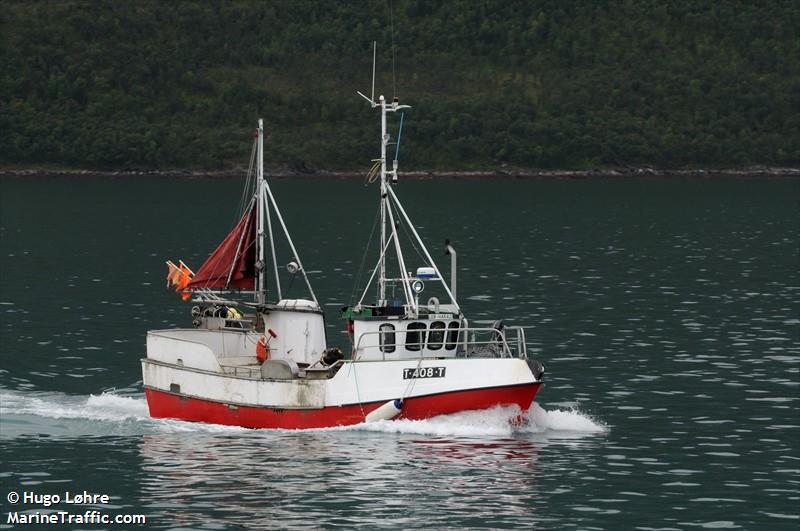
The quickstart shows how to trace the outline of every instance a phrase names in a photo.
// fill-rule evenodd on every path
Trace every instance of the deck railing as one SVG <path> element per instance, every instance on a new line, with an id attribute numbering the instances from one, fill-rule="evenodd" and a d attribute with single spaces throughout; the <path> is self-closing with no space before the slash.
<path id="1" fill-rule="evenodd" d="M 221 365 L 223 372 L 227 374 L 239 377 L 244 377 L 254 379 L 261 379 L 261 365 L 256 366 L 226 365 Z"/>
<path id="2" fill-rule="evenodd" d="M 524 328 L 517 326 L 505 326 L 501 329 L 481 327 L 465 327 L 442 329 L 444 335 L 442 340 L 430 341 L 431 329 L 412 330 L 410 334 L 418 334 L 422 339 L 415 342 L 397 341 L 401 336 L 404 340 L 409 332 L 401 330 L 391 331 L 373 331 L 360 333 L 352 352 L 352 359 L 356 361 L 363 358 L 374 359 L 379 358 L 383 360 L 387 359 L 387 354 L 391 358 L 413 359 L 417 357 L 430 358 L 444 357 L 493 358 L 503 357 L 527 359 L 527 354 Z M 393 335 L 395 342 L 387 342 L 380 337 L 387 338 Z M 451 334 L 457 334 L 455 340 L 451 341 Z M 374 342 L 366 339 L 378 336 Z M 432 343 L 438 346 L 434 349 L 430 348 Z"/>

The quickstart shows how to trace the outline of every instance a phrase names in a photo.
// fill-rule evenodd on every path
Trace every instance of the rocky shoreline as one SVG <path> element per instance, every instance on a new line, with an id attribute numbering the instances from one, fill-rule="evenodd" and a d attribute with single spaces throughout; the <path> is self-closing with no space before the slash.
<path id="1" fill-rule="evenodd" d="M 569 179 L 643 177 L 704 178 L 709 177 L 800 177 L 800 168 L 754 166 L 750 167 L 725 169 L 662 169 L 646 167 L 607 169 L 573 170 L 545 170 L 518 168 L 499 168 L 495 170 L 472 170 L 456 171 L 422 170 L 400 171 L 401 178 L 422 179 L 451 178 L 546 178 Z M 17 178 L 47 176 L 53 177 L 172 178 L 200 179 L 205 178 L 240 178 L 246 169 L 240 167 L 218 170 L 177 169 L 161 170 L 130 169 L 120 170 L 90 170 L 33 168 L 19 169 L 0 169 L 0 178 Z M 366 172 L 350 171 L 332 171 L 317 169 L 268 168 L 265 172 L 271 177 L 280 178 L 325 178 L 354 179 L 363 178 Z"/>

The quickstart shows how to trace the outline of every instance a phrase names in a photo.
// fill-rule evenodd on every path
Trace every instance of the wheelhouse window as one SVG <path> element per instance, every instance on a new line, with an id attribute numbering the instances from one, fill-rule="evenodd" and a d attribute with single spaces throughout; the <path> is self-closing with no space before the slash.
<path id="1" fill-rule="evenodd" d="M 395 327 L 391 324 L 383 324 L 379 326 L 379 336 L 380 350 L 384 353 L 390 353 L 394 352 L 396 347 L 395 338 Z"/>
<path id="2" fill-rule="evenodd" d="M 440 321 L 435 321 L 431 324 L 428 339 L 428 348 L 431 350 L 440 350 L 443 344 L 445 337 L 445 330 L 446 326 L 444 322 Z"/>
<path id="3" fill-rule="evenodd" d="M 445 350 L 454 350 L 457 346 L 459 342 L 459 328 L 460 326 L 458 321 L 452 321 L 448 323 L 447 340 L 445 346 Z"/>
<path id="4" fill-rule="evenodd" d="M 409 324 L 407 328 L 405 345 L 407 350 L 412 351 L 419 351 L 422 345 L 424 345 L 426 336 L 426 327 L 425 323 L 417 322 Z"/>

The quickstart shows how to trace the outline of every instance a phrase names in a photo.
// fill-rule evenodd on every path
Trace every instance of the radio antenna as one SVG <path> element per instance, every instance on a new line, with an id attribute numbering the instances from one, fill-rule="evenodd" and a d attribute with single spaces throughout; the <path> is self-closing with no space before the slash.
<path id="1" fill-rule="evenodd" d="M 374 105 L 375 98 L 374 100 L 375 84 L 376 62 L 376 41 L 373 41 L 373 58 L 372 81 L 372 87 L 371 100 Z"/>
<path id="2" fill-rule="evenodd" d="M 373 41 L 373 57 L 372 80 L 372 86 L 371 97 L 368 97 L 364 94 L 359 91 L 356 91 L 358 95 L 369 101 L 373 108 L 377 106 L 374 96 L 375 90 L 375 84 L 376 62 L 376 50 L 377 46 L 376 41 Z"/>

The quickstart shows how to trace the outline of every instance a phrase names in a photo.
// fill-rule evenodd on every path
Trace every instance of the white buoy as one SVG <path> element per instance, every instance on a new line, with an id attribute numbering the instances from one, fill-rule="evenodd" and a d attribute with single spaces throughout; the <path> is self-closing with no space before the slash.
<path id="1" fill-rule="evenodd" d="M 375 422 L 381 420 L 391 420 L 401 413 L 403 405 L 403 401 L 399 399 L 395 399 L 387 402 L 378 408 L 366 415 L 365 422 Z"/>

